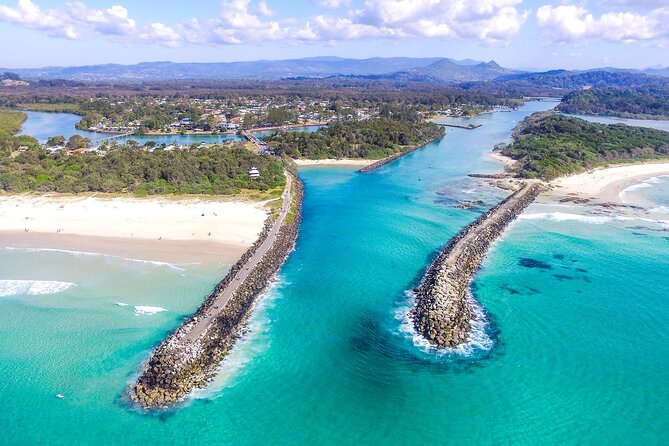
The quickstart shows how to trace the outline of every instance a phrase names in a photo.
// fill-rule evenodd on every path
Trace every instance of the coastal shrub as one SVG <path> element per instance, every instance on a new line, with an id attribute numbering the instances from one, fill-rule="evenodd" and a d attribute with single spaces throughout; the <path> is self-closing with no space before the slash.
<path id="1" fill-rule="evenodd" d="M 291 132 L 280 132 L 266 138 L 266 142 L 276 153 L 294 158 L 322 159 L 329 158 L 356 158 L 379 159 L 400 152 L 410 147 L 421 145 L 444 135 L 443 128 L 436 124 L 417 120 L 414 112 L 408 116 L 415 116 L 411 119 L 402 119 L 405 115 L 398 112 L 397 119 L 383 118 L 363 121 L 343 122 L 333 123 L 313 133 Z"/>
<path id="2" fill-rule="evenodd" d="M 88 192 L 151 194 L 232 194 L 244 189 L 265 191 L 282 187 L 286 184 L 281 161 L 269 156 L 259 155 L 237 145 L 226 145 L 184 150 L 147 152 L 121 146 L 109 150 L 105 157 L 93 153 L 51 154 L 37 147 L 30 148 L 13 158 L 8 153 L 0 156 L 0 186 L 2 190 L 16 192 L 35 190 L 69 193 Z M 248 170 L 256 166 L 261 172 L 260 178 L 254 179 L 249 177 Z"/>
<path id="3" fill-rule="evenodd" d="M 581 119 L 550 113 L 537 113 L 526 118 L 514 131 L 514 143 L 502 149 L 502 154 L 519 161 L 519 176 L 527 178 L 538 178 L 548 180 L 564 175 L 578 172 L 610 162 L 665 157 L 669 151 L 669 132 L 646 128 L 629 126 L 620 124 L 608 125 L 593 123 Z"/>

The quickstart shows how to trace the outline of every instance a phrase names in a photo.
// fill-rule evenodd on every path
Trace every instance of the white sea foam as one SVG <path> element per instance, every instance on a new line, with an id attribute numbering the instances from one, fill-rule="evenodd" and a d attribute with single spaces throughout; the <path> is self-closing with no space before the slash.
<path id="1" fill-rule="evenodd" d="M 0 297 L 14 296 L 19 295 L 44 295 L 60 293 L 76 285 L 70 282 L 35 280 L 0 280 Z"/>
<path id="2" fill-rule="evenodd" d="M 558 212 L 543 212 L 539 213 L 526 213 L 522 214 L 517 218 L 525 220 L 529 220 L 546 219 L 556 221 L 576 221 L 594 224 L 603 224 L 612 221 L 614 217 L 606 216 L 596 216 Z"/>
<path id="3" fill-rule="evenodd" d="M 558 212 L 544 212 L 542 213 L 536 213 L 522 214 L 517 218 L 527 220 L 533 220 L 544 219 L 562 222 L 563 221 L 575 221 L 592 224 L 603 224 L 615 221 L 639 221 L 662 226 L 669 229 L 669 220 L 655 219 L 633 216 L 616 215 L 610 216 L 590 215 L 574 214 Z"/>
<path id="4" fill-rule="evenodd" d="M 273 308 L 276 302 L 282 295 L 280 289 L 290 284 L 277 277 L 270 285 L 265 293 L 254 302 L 248 324 L 241 337 L 235 344 L 219 366 L 212 381 L 206 388 L 193 390 L 189 397 L 195 399 L 209 399 L 216 396 L 224 389 L 233 385 L 236 377 L 240 375 L 246 365 L 269 348 L 270 344 L 268 333 L 271 321 L 267 313 L 269 309 Z"/>
<path id="5" fill-rule="evenodd" d="M 415 330 L 410 314 L 411 309 L 415 307 L 415 294 L 411 289 L 404 294 L 407 296 L 407 304 L 401 307 L 396 311 L 395 316 L 400 322 L 400 332 L 407 338 L 411 340 L 415 347 L 424 352 L 441 356 L 450 356 L 454 355 L 458 356 L 469 357 L 478 352 L 485 352 L 491 350 L 494 344 L 494 340 L 489 335 L 487 331 L 488 322 L 483 309 L 469 291 L 467 291 L 467 298 L 473 310 L 473 319 L 471 323 L 471 329 L 466 343 L 453 348 L 438 348 L 432 344 Z"/>
<path id="6" fill-rule="evenodd" d="M 161 307 L 149 306 L 136 306 L 135 305 L 134 310 L 135 315 L 150 315 L 158 313 L 167 311 L 167 309 Z"/>
<path id="7" fill-rule="evenodd" d="M 660 178 L 666 178 L 666 176 L 662 176 L 658 177 L 652 177 L 640 183 L 634 184 L 626 188 L 619 192 L 619 197 L 624 204 L 629 202 L 627 195 L 630 192 L 636 191 L 638 190 L 652 188 L 654 184 L 660 184 L 665 182 Z"/>
<path id="8" fill-rule="evenodd" d="M 652 208 L 648 211 L 655 213 L 669 213 L 669 206 L 660 206 Z"/>
<path id="9" fill-rule="evenodd" d="M 129 304 L 121 302 L 114 302 L 114 304 L 118 306 L 125 307 L 129 305 Z"/>
<path id="10" fill-rule="evenodd" d="M 38 248 L 16 247 L 2 247 L 2 249 L 29 253 L 50 252 L 67 254 L 75 256 L 88 256 L 110 258 L 128 262 L 132 262 L 171 268 L 176 270 L 185 271 L 185 269 L 177 265 L 167 262 L 130 258 L 108 254 L 61 249 L 51 248 Z"/>

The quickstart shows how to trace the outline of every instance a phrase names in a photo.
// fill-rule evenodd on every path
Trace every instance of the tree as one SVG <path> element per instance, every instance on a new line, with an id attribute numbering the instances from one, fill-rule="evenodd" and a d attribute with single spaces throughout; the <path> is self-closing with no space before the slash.
<path id="1" fill-rule="evenodd" d="M 90 139 L 80 136 L 82 135 L 75 134 L 68 139 L 66 146 L 70 149 L 76 149 L 84 147 L 89 147 L 91 143 Z"/>
<path id="2" fill-rule="evenodd" d="M 66 141 L 65 137 L 61 135 L 57 136 L 50 137 L 47 141 L 46 144 L 47 147 L 61 146 L 65 145 Z"/>

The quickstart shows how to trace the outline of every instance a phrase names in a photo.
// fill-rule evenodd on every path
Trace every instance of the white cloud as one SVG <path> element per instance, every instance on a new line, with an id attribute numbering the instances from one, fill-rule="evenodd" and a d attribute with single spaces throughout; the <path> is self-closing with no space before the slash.
<path id="1" fill-rule="evenodd" d="M 70 39 L 76 39 L 81 36 L 77 31 L 76 27 L 69 23 L 55 10 L 43 11 L 35 4 L 30 0 L 19 0 L 17 6 L 13 8 L 8 6 L 0 5 L 0 21 L 12 23 L 34 29 L 46 31 L 48 35 L 53 36 L 64 37 Z"/>
<path id="2" fill-rule="evenodd" d="M 351 4 L 351 0 L 314 0 L 314 3 L 319 6 L 325 8 L 332 9 L 336 9 L 342 6 L 348 6 Z"/>
<path id="3" fill-rule="evenodd" d="M 523 0 L 367 0 L 363 11 L 359 12 L 362 21 L 381 27 L 389 27 L 413 36 L 474 39 L 490 42 L 505 42 L 517 34 L 529 13 L 519 11 L 517 7 Z"/>
<path id="4" fill-rule="evenodd" d="M 547 5 L 539 7 L 536 15 L 538 25 L 546 31 L 546 35 L 553 41 L 564 42 L 592 39 L 602 39 L 614 42 L 623 42 L 642 41 L 659 42 L 669 38 L 669 28 L 665 25 L 669 19 L 669 7 L 654 8 L 644 13 L 626 11 L 616 12 L 606 12 L 597 17 L 581 6 L 571 5 L 563 5 L 555 7 Z"/>
<path id="5" fill-rule="evenodd" d="M 116 41 L 143 42 L 173 47 L 185 44 L 231 44 L 283 42 L 289 44 L 316 41 L 324 42 L 376 38 L 398 39 L 416 37 L 450 39 L 469 39 L 492 43 L 505 43 L 518 33 L 528 14 L 518 9 L 523 0 L 365 0 L 361 8 L 312 17 L 273 19 L 274 13 L 265 0 L 223 0 L 220 16 L 208 19 L 193 18 L 172 24 L 155 23 L 139 26 L 125 7 L 118 5 L 105 9 L 92 9 L 81 3 L 67 3 L 61 8 L 43 10 L 30 0 L 19 0 L 16 7 L 0 5 L 0 20 L 43 31 L 49 35 L 77 39 L 91 33 L 105 35 Z M 351 5 L 351 0 L 313 0 L 317 4 L 330 9 Z"/>
<path id="6" fill-rule="evenodd" d="M 258 10 L 259 14 L 264 16 L 267 17 L 271 17 L 274 13 L 269 6 L 266 1 L 260 1 L 258 5 Z"/>

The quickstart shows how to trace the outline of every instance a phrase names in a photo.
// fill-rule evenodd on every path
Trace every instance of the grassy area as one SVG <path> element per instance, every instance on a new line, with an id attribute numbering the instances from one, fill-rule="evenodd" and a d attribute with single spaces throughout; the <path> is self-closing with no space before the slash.
<path id="1" fill-rule="evenodd" d="M 27 119 L 27 115 L 19 111 L 2 109 L 0 111 L 0 134 L 11 135 L 18 133 L 21 129 L 23 122 Z"/>
<path id="2" fill-rule="evenodd" d="M 22 103 L 17 105 L 17 107 L 26 110 L 44 112 L 65 112 L 69 113 L 80 114 L 81 110 L 78 104 L 68 103 Z"/>
<path id="3" fill-rule="evenodd" d="M 292 224 L 295 219 L 297 213 L 298 201 L 294 183 L 293 184 L 293 189 L 291 192 L 291 201 L 289 209 L 284 220 L 284 224 Z"/>

